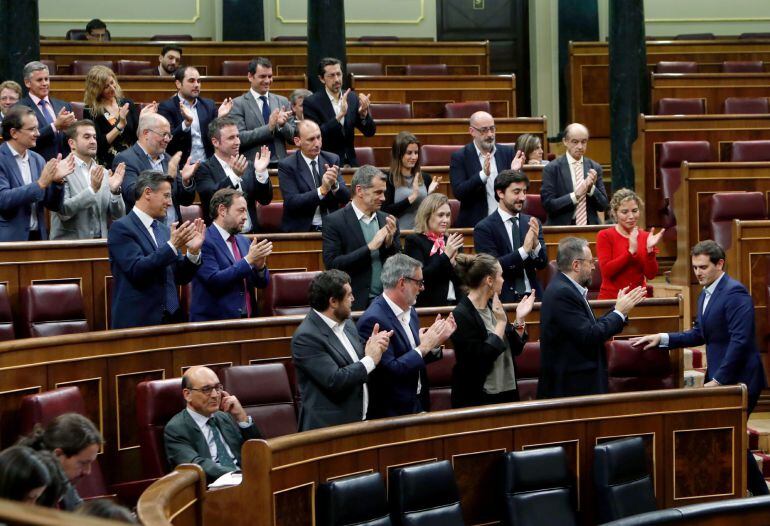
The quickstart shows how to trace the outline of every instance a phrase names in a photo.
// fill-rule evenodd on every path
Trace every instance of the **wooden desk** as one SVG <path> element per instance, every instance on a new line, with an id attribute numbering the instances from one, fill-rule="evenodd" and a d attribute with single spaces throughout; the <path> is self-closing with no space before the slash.
<path id="1" fill-rule="evenodd" d="M 705 99 L 706 114 L 719 114 L 724 113 L 724 100 L 729 97 L 767 97 L 770 92 L 770 73 L 699 73 L 697 74 L 652 74 L 651 91 L 651 111 L 656 111 L 658 101 L 663 98 L 694 98 Z"/>

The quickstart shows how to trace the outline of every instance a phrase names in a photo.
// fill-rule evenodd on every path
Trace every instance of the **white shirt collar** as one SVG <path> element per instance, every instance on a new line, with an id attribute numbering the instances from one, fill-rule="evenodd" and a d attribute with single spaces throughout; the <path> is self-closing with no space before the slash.
<path id="1" fill-rule="evenodd" d="M 29 156 L 28 154 L 28 150 L 25 151 L 23 156 L 13 148 L 10 143 L 6 143 L 10 151 L 15 158 L 20 158 L 20 159 L 25 161 L 27 160 Z"/>
<path id="2" fill-rule="evenodd" d="M 402 309 L 388 297 L 387 293 L 383 292 L 382 296 L 386 302 L 390 307 L 396 317 L 400 320 L 403 314 L 406 313 L 410 314 L 411 307 L 406 311 Z"/>
<path id="3" fill-rule="evenodd" d="M 188 412 L 198 426 L 202 428 L 207 425 L 208 420 L 209 421 L 210 417 L 204 416 L 192 409 L 188 406 L 186 408 Z"/>
<path id="4" fill-rule="evenodd" d="M 474 140 L 472 143 L 473 144 L 477 154 L 477 157 L 481 157 L 485 152 L 482 152 L 482 151 L 478 146 Z M 496 152 L 496 144 L 494 144 L 492 149 L 491 152 L 493 156 Z"/>
<path id="5" fill-rule="evenodd" d="M 342 322 L 338 322 L 334 319 L 330 318 L 321 312 L 314 309 L 312 310 L 334 331 L 341 331 L 344 327 L 345 322 L 346 320 Z"/>
<path id="6" fill-rule="evenodd" d="M 196 107 L 198 102 L 198 98 L 196 97 L 193 103 L 191 103 L 179 93 L 177 95 L 179 99 L 182 104 L 189 108 L 194 108 Z"/>
<path id="7" fill-rule="evenodd" d="M 502 209 L 502 208 L 498 207 L 498 212 L 503 222 L 504 223 L 509 222 L 511 218 L 518 217 L 519 214 L 513 215 Z"/>
<path id="8" fill-rule="evenodd" d="M 224 229 L 214 221 L 212 223 L 216 228 L 224 241 L 229 244 L 229 237 L 233 234 L 231 234 Z"/>
<path id="9" fill-rule="evenodd" d="M 708 296 L 712 295 L 714 292 L 717 286 L 725 274 L 725 272 L 722 272 L 720 276 L 716 279 L 708 286 L 704 289 L 706 292 Z"/>
<path id="10" fill-rule="evenodd" d="M 43 98 L 42 99 L 38 97 L 30 92 L 29 95 L 32 100 L 35 104 L 37 106 L 38 106 L 41 100 L 45 100 L 48 104 L 48 105 L 52 106 L 50 102 L 49 96 L 47 96 Z"/>
<path id="11" fill-rule="evenodd" d="M 89 170 L 94 166 L 95 160 L 91 159 L 89 163 L 87 163 L 81 159 L 77 155 L 73 155 L 76 165 L 77 166 L 81 168 L 85 168 Z"/>
<path id="12" fill-rule="evenodd" d="M 581 159 L 575 159 L 574 156 L 573 158 L 569 152 L 566 152 L 567 159 L 569 163 L 569 164 L 578 163 L 582 163 L 583 159 L 582 155 L 580 158 Z"/>
<path id="13" fill-rule="evenodd" d="M 137 141 L 137 143 L 136 143 L 144 153 L 153 163 L 162 162 L 162 158 L 163 158 L 162 154 L 159 154 L 157 160 L 152 158 L 152 157 L 141 144 L 141 143 Z"/>
<path id="14" fill-rule="evenodd" d="M 588 289 L 582 286 L 576 282 L 576 281 L 566 274 L 564 274 L 572 283 L 577 289 L 583 297 L 587 299 L 587 295 Z"/>
<path id="15" fill-rule="evenodd" d="M 351 199 L 351 205 L 357 218 L 359 221 L 363 218 L 364 222 L 369 223 L 376 218 L 376 212 L 372 213 L 370 216 L 366 216 L 364 212 L 359 209 Z"/>
<path id="16" fill-rule="evenodd" d="M 309 168 L 312 161 L 316 161 L 316 167 L 319 172 L 319 175 L 323 175 L 321 173 L 320 161 L 319 159 L 320 155 L 318 156 L 314 159 L 312 159 L 308 157 L 303 153 L 302 153 L 300 149 L 300 154 L 305 161 Z"/>
<path id="17" fill-rule="evenodd" d="M 329 91 L 325 86 L 324 89 L 331 102 L 334 104 L 339 104 L 343 92 L 341 89 L 340 91 L 336 98 L 333 93 Z"/>
<path id="18" fill-rule="evenodd" d="M 150 229 L 153 221 L 156 220 L 136 206 L 131 209 L 137 216 L 145 227 L 145 228 Z"/>
<path id="19" fill-rule="evenodd" d="M 269 101 L 269 91 L 263 94 L 261 94 L 252 88 L 249 89 L 251 93 L 255 99 L 256 100 L 261 102 L 259 97 L 266 97 Z"/>

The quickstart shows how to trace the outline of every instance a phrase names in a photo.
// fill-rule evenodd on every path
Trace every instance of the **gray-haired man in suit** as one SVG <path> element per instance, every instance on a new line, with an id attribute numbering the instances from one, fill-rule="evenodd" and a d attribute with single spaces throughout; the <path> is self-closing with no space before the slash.
<path id="1" fill-rule="evenodd" d="M 262 145 L 267 145 L 271 152 L 271 163 L 275 164 L 278 160 L 286 157 L 286 142 L 291 143 L 294 135 L 294 125 L 291 119 L 291 105 L 286 98 L 269 91 L 273 80 L 272 64 L 268 58 L 258 57 L 249 62 L 248 76 L 252 89 L 234 100 L 230 116 L 236 120 L 241 139 L 241 153 L 250 159 L 254 157 Z"/>

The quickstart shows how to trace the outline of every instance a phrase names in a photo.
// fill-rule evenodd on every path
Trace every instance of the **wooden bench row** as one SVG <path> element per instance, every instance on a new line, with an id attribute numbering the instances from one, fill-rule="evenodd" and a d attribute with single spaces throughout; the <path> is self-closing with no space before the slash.
<path id="1" fill-rule="evenodd" d="M 658 102 L 664 98 L 695 98 L 704 100 L 706 114 L 716 114 L 725 113 L 724 108 L 725 100 L 730 97 L 743 98 L 766 98 L 770 92 L 770 73 L 699 73 L 697 74 L 652 74 L 651 87 L 651 111 L 656 111 Z"/>

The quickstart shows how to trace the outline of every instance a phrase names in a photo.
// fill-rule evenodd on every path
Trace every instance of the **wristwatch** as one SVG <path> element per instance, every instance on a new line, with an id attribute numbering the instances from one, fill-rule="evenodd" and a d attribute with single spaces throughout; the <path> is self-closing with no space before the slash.
<path id="1" fill-rule="evenodd" d="M 518 320 L 514 320 L 513 324 L 514 329 L 518 330 L 526 327 L 526 322 L 519 323 Z"/>

